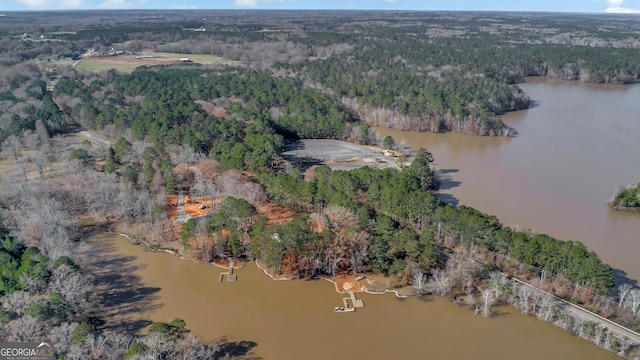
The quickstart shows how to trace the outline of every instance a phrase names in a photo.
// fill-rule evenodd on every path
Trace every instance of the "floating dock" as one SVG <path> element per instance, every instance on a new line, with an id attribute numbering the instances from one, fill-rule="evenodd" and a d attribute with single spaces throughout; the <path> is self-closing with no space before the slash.
<path id="1" fill-rule="evenodd" d="M 228 272 L 223 272 L 219 274 L 219 281 L 222 282 L 224 278 L 225 275 L 227 275 L 227 281 L 229 282 L 233 282 L 237 281 L 237 276 L 233 271 L 233 260 L 229 260 L 229 265 Z"/>
<path id="2" fill-rule="evenodd" d="M 350 297 L 346 297 L 342 298 L 343 302 L 343 307 L 335 307 L 334 310 L 336 312 L 352 312 L 356 310 L 356 308 L 363 308 L 364 306 L 363 300 L 359 299 L 357 299 L 354 292 L 349 292 Z M 348 302 L 351 301 L 351 304 Z"/>

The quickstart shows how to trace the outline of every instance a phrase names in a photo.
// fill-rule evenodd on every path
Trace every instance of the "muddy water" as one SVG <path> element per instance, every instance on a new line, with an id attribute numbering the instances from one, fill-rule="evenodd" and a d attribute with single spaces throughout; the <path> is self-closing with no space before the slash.
<path id="1" fill-rule="evenodd" d="M 422 359 L 617 359 L 614 355 L 598 348 L 553 326 L 520 314 L 511 308 L 498 309 L 499 315 L 489 320 L 438 298 L 422 301 L 413 298 L 400 300 L 391 295 L 357 295 L 365 301 L 365 308 L 354 313 L 336 314 L 331 309 L 341 303 L 341 295 L 334 292 L 333 284 L 323 280 L 311 281 L 274 281 L 267 277 L 252 263 L 238 272 L 238 283 L 218 282 L 219 268 L 178 259 L 170 254 L 151 252 L 141 246 L 132 245 L 124 238 L 110 234 L 101 234 L 93 237 L 89 251 L 94 265 L 99 269 L 98 279 L 107 285 L 103 292 L 111 307 L 116 325 L 122 323 L 130 331 L 140 330 L 151 321 L 168 321 L 175 317 L 186 319 L 189 329 L 207 339 L 225 338 L 238 345 L 235 352 L 270 359 Z"/>
<path id="2" fill-rule="evenodd" d="M 430 134 L 401 132 L 377 127 L 381 136 L 392 135 L 396 141 L 414 148 L 425 147 L 434 154 L 435 159 L 445 176 L 442 194 L 444 200 L 467 205 L 497 216 L 506 225 L 547 233 L 561 239 L 581 241 L 598 254 L 603 260 L 620 270 L 618 280 L 640 280 L 640 214 L 622 213 L 610 210 L 605 203 L 618 186 L 640 182 L 640 86 L 598 86 L 567 82 L 534 80 L 521 85 L 535 103 L 533 108 L 504 116 L 504 121 L 519 133 L 513 138 L 490 138 L 451 134 Z"/>

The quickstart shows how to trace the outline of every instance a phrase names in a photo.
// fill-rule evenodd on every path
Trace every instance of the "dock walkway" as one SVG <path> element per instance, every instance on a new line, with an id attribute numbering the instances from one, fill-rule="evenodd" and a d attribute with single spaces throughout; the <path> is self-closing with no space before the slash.
<path id="1" fill-rule="evenodd" d="M 345 309 L 352 308 L 363 308 L 364 306 L 363 300 L 359 299 L 357 299 L 354 292 L 349 292 L 350 297 L 345 297 L 341 300 L 343 300 L 343 304 Z M 350 305 L 349 300 L 351 301 L 352 306 Z"/>
<path id="2" fill-rule="evenodd" d="M 234 274 L 233 267 L 233 261 L 231 258 L 229 261 L 229 267 L 227 272 L 223 272 L 219 274 L 219 281 L 222 282 L 224 278 L 224 275 L 227 275 L 227 281 L 229 282 L 233 282 L 237 281 L 237 276 L 238 275 Z"/>

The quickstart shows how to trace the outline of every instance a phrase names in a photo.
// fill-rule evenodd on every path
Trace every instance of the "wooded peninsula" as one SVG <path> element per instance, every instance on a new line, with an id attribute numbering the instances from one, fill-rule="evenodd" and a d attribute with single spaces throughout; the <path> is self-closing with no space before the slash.
<path id="1" fill-rule="evenodd" d="M 615 209 L 620 210 L 636 210 L 640 209 L 640 184 L 635 184 L 622 188 L 615 194 L 613 198 L 608 204 Z"/>
<path id="2" fill-rule="evenodd" d="M 370 129 L 374 125 L 413 131 L 448 132 L 490 136 L 515 135 L 498 116 L 530 107 L 531 99 L 516 85 L 528 75 L 595 83 L 628 84 L 640 81 L 640 22 L 636 18 L 612 15 L 348 11 L 342 12 L 252 11 L 85 11 L 79 22 L 75 12 L 7 13 L 0 28 L 0 133 L 2 164 L 0 271 L 0 335 L 15 342 L 44 336 L 57 339 L 58 358 L 140 358 L 153 353 L 159 358 L 173 358 L 190 348 L 198 358 L 230 358 L 223 344 L 205 344 L 191 335 L 181 319 L 151 325 L 146 338 L 106 330 L 89 271 L 76 250 L 88 231 L 101 228 L 122 231 L 152 247 L 183 254 L 200 261 L 258 260 L 274 272 L 299 278 L 374 273 L 389 277 L 394 288 L 411 287 L 417 295 L 437 294 L 489 316 L 494 304 L 511 304 L 628 358 L 637 357 L 639 345 L 569 317 L 553 300 L 509 281 L 510 277 L 541 282 L 539 287 L 635 330 L 640 330 L 640 290 L 624 287 L 617 293 L 612 268 L 581 243 L 503 226 L 497 218 L 463 205 L 453 207 L 438 200 L 439 176 L 429 149 L 405 149 Z M 312 159 L 292 159 L 282 155 L 302 139 L 333 139 L 371 147 L 393 151 L 396 165 L 381 169 L 365 166 L 349 171 L 335 169 Z M 204 214 L 174 226 L 173 211 L 183 193 L 201 201 Z M 285 221 L 274 221 L 264 207 L 290 213 Z M 161 58 L 167 53 L 180 54 L 157 65 L 143 62 Z M 199 55 L 215 56 L 218 60 L 204 64 Z M 100 353 L 92 347 L 98 337 L 104 345 Z"/>

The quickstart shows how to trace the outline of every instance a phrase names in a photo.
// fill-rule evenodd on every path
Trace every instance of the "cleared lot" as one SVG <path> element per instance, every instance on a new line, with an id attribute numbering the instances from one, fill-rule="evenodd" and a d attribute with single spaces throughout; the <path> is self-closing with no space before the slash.
<path id="1" fill-rule="evenodd" d="M 285 159 L 300 165 L 303 167 L 320 164 L 325 164 L 334 169 L 347 170 L 365 166 L 376 167 L 381 168 L 389 166 L 395 166 L 395 158 L 384 156 L 382 150 L 371 146 L 358 145 L 350 143 L 335 140 L 313 139 L 293 141 L 287 145 L 287 151 L 283 153 Z"/>

